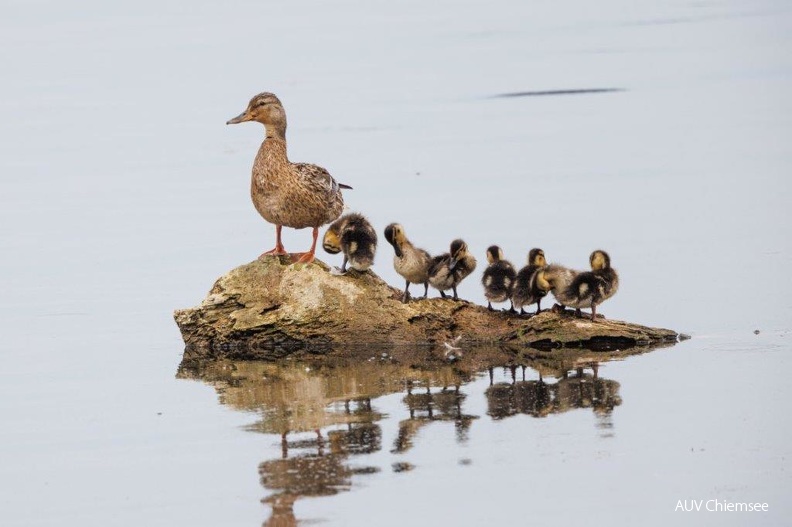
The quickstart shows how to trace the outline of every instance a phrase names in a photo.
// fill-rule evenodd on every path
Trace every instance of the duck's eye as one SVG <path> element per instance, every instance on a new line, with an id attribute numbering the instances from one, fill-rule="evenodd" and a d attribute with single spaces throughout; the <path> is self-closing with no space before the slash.
<path id="1" fill-rule="evenodd" d="M 269 102 L 265 100 L 261 100 L 263 101 L 259 101 L 253 106 L 257 107 L 261 107 L 266 105 L 270 103 Z"/>

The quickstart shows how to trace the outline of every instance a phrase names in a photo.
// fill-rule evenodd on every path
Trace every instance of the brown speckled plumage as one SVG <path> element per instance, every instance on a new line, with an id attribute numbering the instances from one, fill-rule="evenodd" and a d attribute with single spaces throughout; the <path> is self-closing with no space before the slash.
<path id="1" fill-rule="evenodd" d="M 310 262 L 313 258 L 318 227 L 333 221 L 341 215 L 344 205 L 341 189 L 350 187 L 337 183 L 325 169 L 316 165 L 290 162 L 287 155 L 286 132 L 286 115 L 280 100 L 273 94 L 264 92 L 252 98 L 245 112 L 227 122 L 233 124 L 249 121 L 256 121 L 265 125 L 266 137 L 257 154 L 253 165 L 251 181 L 251 197 L 256 209 L 263 218 L 278 227 L 276 248 L 264 254 L 285 254 L 280 238 L 280 227 L 285 226 L 298 229 L 309 227 L 314 228 L 314 244 L 309 252 L 304 254 L 300 261 Z"/>
<path id="2" fill-rule="evenodd" d="M 267 137 L 260 147 L 253 166 L 251 182 L 251 197 L 256 209 L 263 218 L 271 223 L 298 229 L 309 227 L 319 227 L 338 218 L 343 210 L 344 202 L 339 185 L 325 169 L 316 165 L 288 162 L 285 138 Z"/>

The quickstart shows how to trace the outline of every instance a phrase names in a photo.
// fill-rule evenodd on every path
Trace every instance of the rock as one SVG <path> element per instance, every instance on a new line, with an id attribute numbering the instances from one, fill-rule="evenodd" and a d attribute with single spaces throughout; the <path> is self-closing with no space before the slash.
<path id="1" fill-rule="evenodd" d="M 375 346 L 438 345 L 452 341 L 454 346 L 497 344 L 519 348 L 530 346 L 545 349 L 567 346 L 582 346 L 593 349 L 622 349 L 632 346 L 648 346 L 677 341 L 678 334 L 673 331 L 602 319 L 593 322 L 585 318 L 576 318 L 570 313 L 558 314 L 547 311 L 529 318 L 500 312 L 490 312 L 484 307 L 465 301 L 436 298 L 414 300 L 406 304 L 401 302 L 401 291 L 391 287 L 374 273 L 351 271 L 342 277 L 331 274 L 327 265 L 318 260 L 311 264 L 291 264 L 285 259 L 269 257 L 240 266 L 218 279 L 203 302 L 195 308 L 179 310 L 173 313 L 186 345 L 184 359 L 277 359 L 298 352 L 317 354 Z"/>

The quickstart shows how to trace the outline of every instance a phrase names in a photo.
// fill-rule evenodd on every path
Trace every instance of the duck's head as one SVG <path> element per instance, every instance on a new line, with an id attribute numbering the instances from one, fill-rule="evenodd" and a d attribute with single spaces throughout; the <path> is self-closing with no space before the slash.
<path id="1" fill-rule="evenodd" d="M 499 246 L 493 245 L 488 248 L 486 254 L 487 260 L 489 264 L 493 264 L 498 261 L 503 260 L 503 251 Z"/>
<path id="2" fill-rule="evenodd" d="M 450 252 L 451 260 L 449 266 L 452 271 L 458 262 L 467 255 L 468 251 L 467 245 L 462 239 L 457 239 L 452 241 L 450 247 Z"/>
<path id="3" fill-rule="evenodd" d="M 334 223 L 325 233 L 323 240 L 323 249 L 330 254 L 338 254 L 341 250 L 340 228 Z"/>
<path id="4" fill-rule="evenodd" d="M 249 121 L 256 121 L 261 123 L 268 127 L 272 127 L 285 132 L 286 126 L 286 116 L 285 111 L 278 97 L 271 93 L 263 92 L 253 97 L 250 101 L 245 111 L 239 115 L 227 121 L 227 124 L 236 124 Z"/>
<path id="5" fill-rule="evenodd" d="M 384 233 L 386 239 L 393 247 L 397 257 L 402 257 L 401 245 L 405 239 L 404 229 L 399 223 L 392 223 L 385 228 Z"/>
<path id="6" fill-rule="evenodd" d="M 597 271 L 597 270 L 608 269 L 610 268 L 610 258 L 607 252 L 600 250 L 596 250 L 591 253 L 590 258 L 590 262 L 592 270 Z"/>
<path id="7" fill-rule="evenodd" d="M 543 267 L 547 265 L 545 255 L 543 250 L 539 248 L 534 248 L 530 250 L 528 257 L 528 264 L 533 265 L 539 267 Z"/>

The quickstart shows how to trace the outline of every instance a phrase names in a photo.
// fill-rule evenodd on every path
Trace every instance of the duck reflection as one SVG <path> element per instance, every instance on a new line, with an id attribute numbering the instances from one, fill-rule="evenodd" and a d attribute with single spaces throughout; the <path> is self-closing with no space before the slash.
<path id="1" fill-rule="evenodd" d="M 257 362 L 218 362 L 201 365 L 182 365 L 180 377 L 196 377 L 213 384 L 222 403 L 237 409 L 258 413 L 259 419 L 245 429 L 280 437 L 280 458 L 264 461 L 259 466 L 260 483 L 272 493 L 262 501 L 271 506 L 271 514 L 264 526 L 294 526 L 298 521 L 294 513 L 294 502 L 305 497 L 330 496 L 350 489 L 355 477 L 378 472 L 380 468 L 358 463 L 358 457 L 382 450 L 382 429 L 378 422 L 387 417 L 372 405 L 372 400 L 387 394 L 407 391 L 407 398 L 413 397 L 413 386 L 426 386 L 425 401 L 414 401 L 412 415 L 420 423 L 429 412 L 429 420 L 453 420 L 459 430 L 465 430 L 473 416 L 462 415 L 461 405 L 464 397 L 458 386 L 472 379 L 473 373 L 462 373 L 444 365 L 423 371 L 381 360 L 328 363 L 277 364 Z M 409 462 L 393 463 L 394 472 L 409 470 Z M 431 393 L 432 387 L 442 386 L 439 392 Z M 465 435 L 458 431 L 458 438 Z"/>
<path id="2" fill-rule="evenodd" d="M 407 382 L 407 393 L 403 401 L 409 412 L 409 418 L 404 420 L 400 421 L 398 434 L 395 440 L 392 453 L 403 453 L 412 448 L 414 438 L 421 428 L 433 422 L 453 421 L 455 426 L 456 440 L 461 443 L 467 441 L 468 431 L 473 421 L 478 416 L 463 414 L 461 405 L 467 396 L 460 391 L 460 385 L 456 384 L 451 388 L 447 386 L 433 393 L 429 385 L 418 389 L 413 382 Z"/>
<path id="3" fill-rule="evenodd" d="M 490 368 L 490 385 L 485 393 L 488 405 L 488 414 L 494 419 L 501 419 L 518 414 L 525 414 L 537 417 L 566 412 L 574 409 L 591 408 L 595 414 L 601 417 L 600 428 L 610 428 L 604 423 L 610 423 L 609 419 L 603 419 L 609 416 L 615 407 L 621 404 L 621 398 L 618 393 L 620 385 L 615 381 L 598 378 L 598 363 L 592 363 L 589 367 L 592 373 L 586 373 L 584 367 L 576 367 L 571 375 L 567 369 L 561 370 L 558 380 L 551 383 L 545 382 L 540 368 L 539 379 L 527 381 L 522 367 L 522 381 L 517 381 L 516 366 L 510 367 L 512 382 L 494 383 L 494 369 Z"/>
<path id="4" fill-rule="evenodd" d="M 356 422 L 349 421 L 342 429 L 328 431 L 326 441 L 319 431 L 315 437 L 290 442 L 282 435 L 282 458 L 262 462 L 259 466 L 260 484 L 274 492 L 262 501 L 271 506 L 271 516 L 263 525 L 268 526 L 295 526 L 297 522 L 293 508 L 296 500 L 306 497 L 330 496 L 350 489 L 353 475 L 376 473 L 379 468 L 370 466 L 351 467 L 347 462 L 351 456 L 376 452 L 381 449 L 381 427 L 368 419 L 378 415 L 371 411 L 370 400 L 354 401 L 354 410 L 349 401 L 345 402 L 346 415 L 355 416 Z"/>
<path id="5" fill-rule="evenodd" d="M 597 363 L 587 358 L 582 362 L 555 353 L 551 356 L 537 352 L 537 357 L 519 356 L 521 361 L 539 374 L 539 380 L 526 380 L 526 366 L 511 366 L 505 369 L 506 382 L 496 382 L 495 370 L 490 368 L 489 387 L 480 374 L 488 370 L 479 363 L 427 361 L 419 366 L 409 362 L 399 363 L 380 354 L 369 360 L 286 362 L 279 363 L 219 361 L 201 365 L 183 364 L 178 376 L 200 379 L 215 386 L 222 404 L 254 414 L 257 419 L 245 428 L 277 439 L 278 458 L 263 461 L 258 467 L 259 480 L 269 494 L 263 501 L 271 507 L 271 513 L 264 526 L 292 526 L 297 524 L 293 506 L 300 498 L 328 496 L 351 490 L 356 479 L 385 470 L 397 473 L 412 470 L 413 466 L 405 456 L 416 444 L 421 430 L 433 423 L 453 423 L 455 442 L 468 442 L 472 423 L 480 417 L 464 408 L 480 400 L 480 391 L 470 394 L 470 388 L 484 391 L 488 414 L 493 420 L 519 414 L 541 417 L 578 408 L 590 408 L 601 417 L 598 425 L 604 437 L 612 433 L 611 411 L 621 403 L 618 382 L 599 378 Z M 381 422 L 389 418 L 398 421 L 398 430 L 385 439 Z M 384 444 L 390 444 L 392 457 L 368 456 L 382 451 Z M 402 393 L 401 401 L 383 396 Z M 378 402 L 392 414 L 387 415 L 376 407 Z M 482 352 L 476 356 L 482 361 L 490 358 Z M 462 459 L 460 465 L 471 464 L 471 459 Z M 558 380 L 545 382 L 547 376 Z"/>

